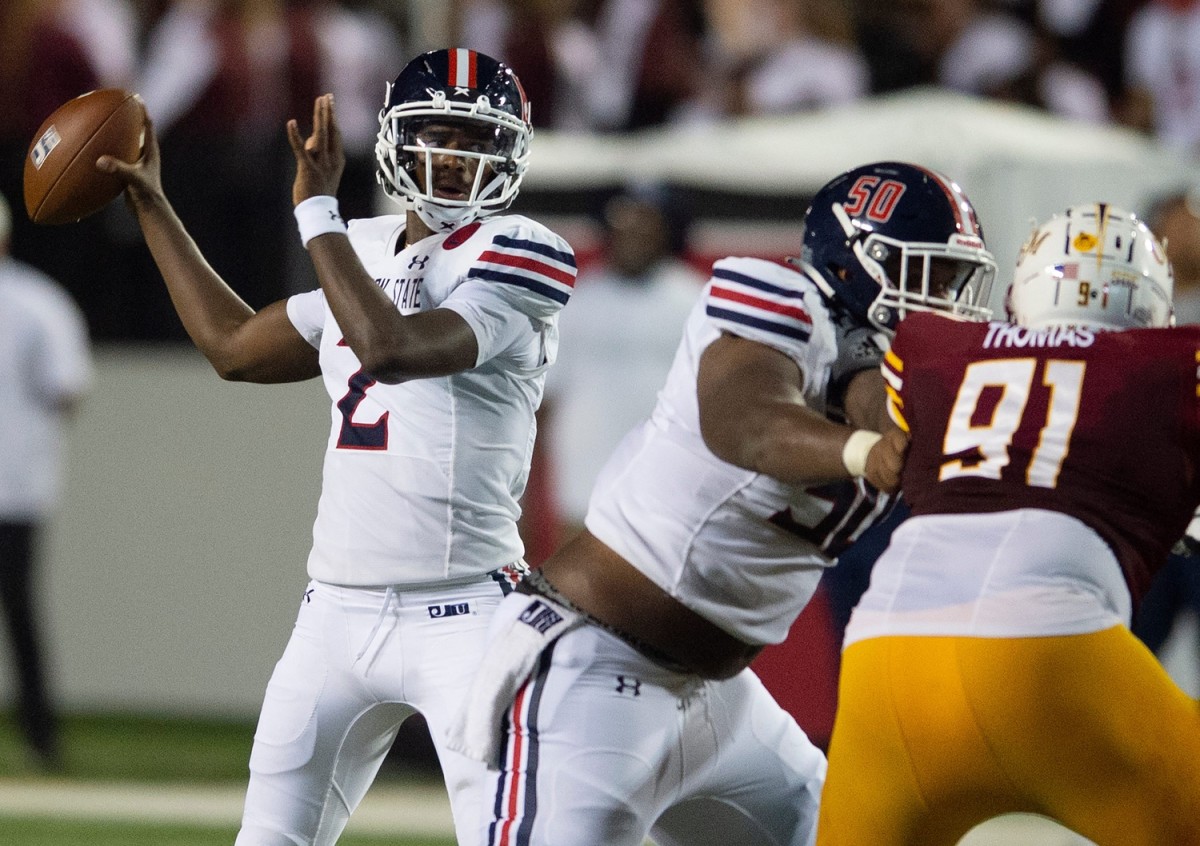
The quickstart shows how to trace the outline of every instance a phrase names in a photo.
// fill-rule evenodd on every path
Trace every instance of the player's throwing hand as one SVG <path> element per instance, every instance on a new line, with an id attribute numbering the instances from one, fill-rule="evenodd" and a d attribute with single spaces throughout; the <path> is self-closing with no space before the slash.
<path id="1" fill-rule="evenodd" d="M 152 120 L 147 113 L 144 120 L 144 134 L 141 158 L 133 162 L 126 162 L 110 155 L 100 156 L 96 162 L 96 169 L 114 175 L 124 182 L 126 187 L 125 193 L 127 201 L 135 212 L 140 207 L 152 202 L 159 201 L 166 203 L 162 185 L 159 147 Z"/>
<path id="2" fill-rule="evenodd" d="M 312 134 L 306 138 L 302 138 L 297 122 L 294 118 L 287 122 L 287 133 L 297 164 L 297 172 L 293 187 L 293 201 L 296 205 L 314 196 L 335 196 L 345 164 L 341 135 L 334 116 L 334 99 L 332 94 L 323 94 L 314 100 Z"/>

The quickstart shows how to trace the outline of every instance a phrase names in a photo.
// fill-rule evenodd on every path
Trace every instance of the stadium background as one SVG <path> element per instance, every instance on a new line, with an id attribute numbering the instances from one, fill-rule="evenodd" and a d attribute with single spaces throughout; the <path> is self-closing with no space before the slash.
<path id="1" fill-rule="evenodd" d="M 71 433 L 65 502 L 48 538 L 42 597 L 57 692 L 67 714 L 253 724 L 268 675 L 284 644 L 302 589 L 328 421 L 327 400 L 319 383 L 264 388 L 219 382 L 201 356 L 186 345 L 104 342 L 98 345 L 96 387 Z M 992 305 L 1000 309 L 1007 275 L 1030 222 L 1076 202 L 1101 199 L 1138 210 L 1161 191 L 1200 180 L 1196 163 L 1131 130 L 1069 122 L 1036 110 L 964 97 L 934 88 L 874 97 L 814 114 L 733 121 L 716 128 L 645 130 L 618 137 L 537 132 L 533 165 L 516 208 L 557 229 L 575 245 L 583 265 L 596 256 L 597 232 L 590 211 L 594 198 L 638 178 L 668 182 L 681 190 L 697 215 L 691 259 L 702 267 L 718 256 L 740 254 L 777 258 L 797 252 L 799 223 L 811 192 L 837 172 L 866 161 L 892 158 L 914 161 L 952 174 L 972 197 L 1001 270 Z M 836 655 L 820 594 L 785 645 L 769 651 L 760 667 L 770 686 L 817 740 L 827 737 L 835 702 Z M 1195 656 L 1187 652 L 1175 669 L 1194 686 Z M 64 802 L 81 804 L 69 780 L 53 783 Z M 8 667 L 0 675 L 0 702 L 12 698 Z M 5 840 L 5 807 L 0 807 L 0 843 L 24 844 L 33 840 Z M 426 755 L 415 735 L 404 754 Z"/>

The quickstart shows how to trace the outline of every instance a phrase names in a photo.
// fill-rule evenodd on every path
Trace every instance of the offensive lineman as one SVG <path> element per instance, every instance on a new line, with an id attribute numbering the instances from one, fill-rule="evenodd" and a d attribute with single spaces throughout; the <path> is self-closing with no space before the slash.
<path id="1" fill-rule="evenodd" d="M 730 258 L 719 261 L 685 327 L 684 337 L 652 417 L 623 439 L 595 484 L 583 533 L 565 545 L 503 602 L 490 634 L 494 640 L 471 699 L 455 724 L 451 744 L 498 767 L 484 836 L 488 846 L 640 846 L 647 834 L 661 846 L 811 844 L 826 759 L 747 667 L 764 644 L 782 641 L 836 554 L 888 511 L 895 484 L 900 465 L 882 462 L 874 445 L 888 420 L 873 334 L 889 331 L 905 313 L 933 308 L 978 316 L 994 270 L 970 205 L 958 186 L 938 174 L 905 163 L 877 163 L 844 173 L 817 192 L 804 222 L 804 261 L 795 269 L 758 259 Z"/>
<path id="2" fill-rule="evenodd" d="M 335 197 L 344 162 L 330 94 L 315 101 L 312 136 L 303 139 L 294 120 L 287 127 L 298 167 L 293 192 L 299 228 L 322 286 L 254 312 L 207 266 L 161 190 L 157 143 L 148 121 L 144 157 L 132 165 L 103 156 L 97 165 L 127 182 L 127 195 L 186 330 L 224 379 L 282 383 L 322 375 L 332 401 L 331 426 L 305 591 L 292 637 L 269 682 L 250 760 L 251 775 L 237 846 L 325 846 L 334 843 L 368 788 L 404 719 L 419 710 L 429 723 L 448 788 L 460 843 L 476 838 L 483 766 L 443 747 L 440 737 L 482 654 L 487 625 L 500 600 L 525 570 L 517 525 L 546 369 L 556 357 L 558 312 L 570 296 L 575 273 L 572 250 L 563 240 L 527 217 L 493 215 L 509 205 L 527 168 L 531 127 L 525 94 L 510 68 L 472 50 L 432 50 L 409 63 L 389 87 L 376 149 L 380 180 L 389 196 L 411 204 L 407 214 L 342 223 Z"/>
<path id="3" fill-rule="evenodd" d="M 901 487 L 913 514 L 893 535 L 847 628 L 836 720 L 818 831 L 821 846 L 952 846 L 974 825 L 1006 812 L 1030 812 L 1053 818 L 1102 846 L 1197 846 L 1200 842 L 1200 710 L 1128 628 L 1133 609 L 1200 503 L 1200 327 L 1166 328 L 1170 324 L 1173 277 L 1161 245 L 1135 216 L 1104 203 L 1076 206 L 1035 229 L 1022 251 L 1009 297 L 1015 323 L 964 325 L 921 314 L 902 324 L 884 364 L 896 421 L 912 434 Z"/>

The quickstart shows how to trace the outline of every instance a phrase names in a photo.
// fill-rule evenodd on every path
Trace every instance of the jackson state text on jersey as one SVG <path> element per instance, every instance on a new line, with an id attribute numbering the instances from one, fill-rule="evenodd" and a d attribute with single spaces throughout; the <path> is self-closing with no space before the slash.
<path id="1" fill-rule="evenodd" d="M 545 371 L 557 355 L 557 314 L 569 298 L 575 275 L 574 257 L 567 243 L 533 220 L 509 214 L 473 223 L 447 235 L 433 235 L 404 248 L 403 217 L 390 216 L 350 222 L 350 239 L 366 270 L 402 313 L 448 307 L 462 316 L 474 330 L 480 350 L 475 368 L 446 377 L 419 379 L 392 385 L 375 382 L 346 344 L 320 290 L 290 298 L 288 315 L 302 335 L 319 348 L 322 374 L 331 399 L 331 429 L 308 573 L 315 579 L 347 585 L 413 584 L 476 575 L 514 562 L 524 551 L 517 531 L 518 501 L 526 485 L 535 431 L 534 412 L 541 401 Z"/>
<path id="2" fill-rule="evenodd" d="M 1041 508 L 1067 513 L 1094 529 L 1114 550 L 1136 602 L 1174 543 L 1182 535 L 1200 500 L 1200 402 L 1196 369 L 1200 366 L 1200 328 L 1154 329 L 1096 332 L 1085 329 L 1032 330 L 1003 323 L 963 324 L 934 315 L 915 314 L 903 321 L 882 368 L 893 392 L 894 415 L 911 429 L 913 439 L 903 475 L 903 493 L 915 514 L 988 512 L 1022 508 Z"/>
<path id="3" fill-rule="evenodd" d="M 683 338 L 651 419 L 629 434 L 616 449 L 596 483 L 585 522 L 590 531 L 682 603 L 747 643 L 781 642 L 834 555 L 887 512 L 891 499 L 854 482 L 802 489 L 722 461 L 707 449 L 700 432 L 697 384 L 700 356 L 723 331 L 762 343 L 788 356 L 800 369 L 806 405 L 825 414 L 829 376 L 836 359 L 835 328 L 816 287 L 800 273 L 778 264 L 756 259 L 721 259 L 687 322 Z"/>

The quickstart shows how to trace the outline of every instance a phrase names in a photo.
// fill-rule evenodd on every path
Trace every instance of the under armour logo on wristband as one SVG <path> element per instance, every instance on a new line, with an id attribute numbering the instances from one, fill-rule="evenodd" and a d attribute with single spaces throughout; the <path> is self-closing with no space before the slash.
<path id="1" fill-rule="evenodd" d="M 302 243 L 307 248 L 309 241 L 321 235 L 333 233 L 347 234 L 347 227 L 340 213 L 336 198 L 328 195 L 318 195 L 307 199 L 296 205 L 294 212 L 297 222 Z"/>

